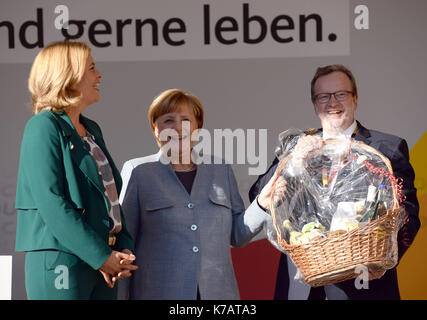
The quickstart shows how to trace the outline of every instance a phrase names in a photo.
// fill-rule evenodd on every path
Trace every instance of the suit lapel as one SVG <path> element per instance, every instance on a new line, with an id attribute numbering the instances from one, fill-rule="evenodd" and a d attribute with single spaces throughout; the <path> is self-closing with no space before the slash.
<path id="1" fill-rule="evenodd" d="M 97 167 L 92 157 L 84 145 L 82 140 L 76 131 L 71 121 L 65 112 L 57 113 L 58 122 L 62 130 L 64 137 L 68 140 L 67 145 L 70 151 L 71 157 L 73 161 L 79 168 L 83 173 L 103 195 L 104 193 L 104 188 L 100 179 L 99 176 Z"/>
<path id="2" fill-rule="evenodd" d="M 355 121 L 357 122 L 357 131 L 354 137 L 354 139 L 358 141 L 362 141 L 368 145 L 371 145 L 372 141 L 371 140 L 371 135 L 368 129 L 361 125 L 359 121 Z"/>
<path id="3" fill-rule="evenodd" d="M 172 181 L 183 194 L 187 197 L 191 199 L 196 199 L 201 185 L 201 182 L 206 181 L 207 176 L 206 175 L 208 171 L 206 168 L 206 164 L 202 161 L 201 163 L 197 165 L 197 171 L 195 176 L 190 195 L 187 191 L 175 173 L 168 159 L 164 156 L 160 150 L 157 154 L 157 158 L 160 169 L 165 176 L 165 181 Z M 193 153 L 193 156 L 198 157 L 196 153 Z"/>
<path id="4" fill-rule="evenodd" d="M 86 128 L 92 135 L 95 139 L 96 144 L 100 147 L 106 157 L 111 168 L 116 186 L 117 192 L 120 193 L 122 185 L 122 181 L 120 173 L 116 167 L 113 160 L 106 147 L 104 143 L 103 139 L 98 130 L 95 130 L 89 121 L 87 121 L 87 118 L 82 115 L 81 116 L 81 121 Z"/>
<path id="5" fill-rule="evenodd" d="M 197 165 L 197 170 L 193 183 L 191 193 L 190 195 L 192 199 L 196 199 L 200 197 L 198 193 L 204 190 L 202 187 L 202 183 L 207 181 L 211 181 L 211 180 L 208 176 L 209 170 L 207 170 L 207 165 L 203 162 L 201 162 L 201 163 Z"/>

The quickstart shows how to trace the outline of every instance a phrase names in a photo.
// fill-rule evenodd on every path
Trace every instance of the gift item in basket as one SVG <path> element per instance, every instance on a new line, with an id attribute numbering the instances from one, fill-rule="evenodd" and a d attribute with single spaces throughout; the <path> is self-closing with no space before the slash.
<path id="1" fill-rule="evenodd" d="M 361 265 L 377 270 L 384 271 L 393 267 L 397 262 L 397 233 L 403 220 L 404 211 L 400 206 L 401 182 L 394 177 L 389 160 L 375 149 L 361 142 L 353 140 L 329 140 L 324 142 L 320 137 L 308 137 L 303 133 L 298 134 L 294 131 L 281 139 L 293 147 L 282 146 L 279 166 L 280 176 L 285 182 L 286 187 L 277 188 L 272 197 L 270 210 L 272 214 L 273 223 L 268 231 L 269 240 L 278 248 L 289 255 L 301 272 L 306 283 L 316 286 L 339 282 L 356 277 L 355 268 Z"/>

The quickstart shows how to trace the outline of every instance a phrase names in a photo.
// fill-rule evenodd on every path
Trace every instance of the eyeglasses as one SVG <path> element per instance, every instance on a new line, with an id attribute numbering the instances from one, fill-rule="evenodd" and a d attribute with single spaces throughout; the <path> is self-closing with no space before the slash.
<path id="1" fill-rule="evenodd" d="M 349 96 L 351 94 L 352 96 L 353 92 L 351 91 L 341 90 L 331 93 L 321 93 L 314 96 L 314 100 L 319 103 L 326 103 L 330 101 L 332 94 L 336 100 L 341 102 L 346 100 Z"/>

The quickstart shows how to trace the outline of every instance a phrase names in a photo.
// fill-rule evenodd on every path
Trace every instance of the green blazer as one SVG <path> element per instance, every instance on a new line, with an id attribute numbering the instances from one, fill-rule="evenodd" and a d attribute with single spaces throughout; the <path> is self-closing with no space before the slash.
<path id="1" fill-rule="evenodd" d="M 112 248 L 108 247 L 109 227 L 109 206 L 104 193 L 104 188 L 95 163 L 65 112 L 42 111 L 30 119 L 26 125 L 22 141 L 18 174 L 15 206 L 18 213 L 15 251 L 26 251 L 54 249 L 74 254 L 95 269 L 99 269 L 111 254 Z M 105 145 L 100 127 L 93 121 L 81 115 L 80 121 L 94 137 L 96 142 L 106 155 L 112 170 L 118 192 L 120 192 L 122 183 L 121 177 Z M 133 241 L 127 230 L 124 218 L 122 213 L 122 230 L 117 236 L 117 241 L 114 249 L 120 251 L 126 248 L 134 251 Z"/>

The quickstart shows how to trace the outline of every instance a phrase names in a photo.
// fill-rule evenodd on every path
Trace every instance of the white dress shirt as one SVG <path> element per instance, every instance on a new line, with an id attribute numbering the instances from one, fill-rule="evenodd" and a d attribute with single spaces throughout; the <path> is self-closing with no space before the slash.
<path id="1" fill-rule="evenodd" d="M 336 136 L 331 136 L 323 130 L 323 140 L 332 139 L 350 139 L 353 133 L 356 128 L 357 124 L 355 120 L 354 120 L 352 124 L 345 130 L 343 132 Z"/>

